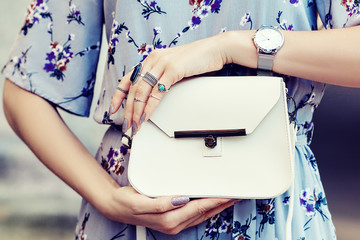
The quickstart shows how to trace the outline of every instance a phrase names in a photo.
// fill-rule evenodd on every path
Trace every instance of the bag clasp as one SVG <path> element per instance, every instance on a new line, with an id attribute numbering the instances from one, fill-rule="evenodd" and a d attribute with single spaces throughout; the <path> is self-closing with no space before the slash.
<path id="1" fill-rule="evenodd" d="M 205 142 L 205 146 L 212 149 L 216 147 L 217 143 L 217 137 L 213 135 L 210 135 L 204 138 Z"/>

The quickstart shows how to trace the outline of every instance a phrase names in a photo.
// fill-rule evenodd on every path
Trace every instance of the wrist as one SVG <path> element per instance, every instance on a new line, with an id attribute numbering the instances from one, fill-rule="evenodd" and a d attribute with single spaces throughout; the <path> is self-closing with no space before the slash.
<path id="1" fill-rule="evenodd" d="M 224 54 L 225 64 L 233 63 L 252 68 L 257 68 L 257 52 L 252 40 L 252 36 L 256 32 L 252 30 L 248 30 L 246 31 L 231 31 L 220 34 L 222 38 L 222 51 Z"/>
<path id="2" fill-rule="evenodd" d="M 107 186 L 106 188 L 102 189 L 96 192 L 98 193 L 92 198 L 91 203 L 100 213 L 110 219 L 115 220 L 114 211 L 114 209 L 118 208 L 118 204 L 116 198 L 116 194 L 119 188 L 122 188 L 118 185 L 116 186 Z"/>

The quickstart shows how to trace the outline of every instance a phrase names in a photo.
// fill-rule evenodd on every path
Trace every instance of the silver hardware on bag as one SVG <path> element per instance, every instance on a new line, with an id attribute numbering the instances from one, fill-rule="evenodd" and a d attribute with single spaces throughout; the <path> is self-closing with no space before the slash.
<path id="1" fill-rule="evenodd" d="M 122 137 L 121 142 L 122 140 L 123 145 L 129 149 L 131 149 L 132 144 L 132 140 L 131 137 L 127 136 L 129 135 L 123 134 Z"/>
<path id="2" fill-rule="evenodd" d="M 130 128 L 124 133 L 123 134 L 121 140 L 122 144 L 129 149 L 131 149 L 132 145 L 132 128 Z"/>

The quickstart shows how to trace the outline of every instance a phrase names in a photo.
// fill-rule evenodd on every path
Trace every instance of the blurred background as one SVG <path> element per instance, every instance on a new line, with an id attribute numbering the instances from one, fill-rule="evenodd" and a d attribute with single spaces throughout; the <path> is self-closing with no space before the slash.
<path id="1" fill-rule="evenodd" d="M 56 240 L 74 239 L 74 229 L 78 210 L 80 206 L 80 197 L 43 166 L 29 150 L 15 135 L 6 122 L 1 103 L 0 108 L 0 239 L 16 240 L 20 239 L 35 240 L 49 239 Z M 338 234 L 338 240 L 360 240 L 360 209 L 358 205 L 360 198 L 360 89 L 353 89 L 329 85 L 322 103 L 315 114 L 315 135 L 311 146 L 317 159 L 326 193 L 328 202 Z M 29 0 L 0 0 L 0 68 L 7 62 L 8 53 L 23 23 L 24 16 Z M 106 128 L 95 123 L 92 118 L 86 119 L 72 116 L 61 111 L 61 114 L 70 127 L 92 153 L 94 154 Z M 99 67 L 98 76 L 102 76 L 104 61 L 103 56 Z M 2 100 L 3 76 L 0 76 L 0 97 Z M 98 95 L 100 80 L 95 88 L 95 101 Z"/>
<path id="2" fill-rule="evenodd" d="M 58 240 L 75 239 L 74 234 L 77 214 L 80 208 L 81 198 L 70 188 L 49 171 L 17 137 L 8 125 L 3 112 L 2 97 L 4 77 L 0 75 L 0 182 L 0 239 L 20 240 Z M 9 51 L 23 23 L 26 10 L 31 0 L 0 0 L 0 70 L 7 61 Z M 75 117 L 60 110 L 60 113 L 69 126 L 86 146 L 91 153 L 95 154 L 107 126 L 97 124 L 92 118 Z M 99 66 L 98 76 L 103 76 L 104 56 Z M 97 101 L 100 80 L 95 87 L 94 99 Z M 94 104 L 91 110 L 92 115 L 96 104 Z"/>

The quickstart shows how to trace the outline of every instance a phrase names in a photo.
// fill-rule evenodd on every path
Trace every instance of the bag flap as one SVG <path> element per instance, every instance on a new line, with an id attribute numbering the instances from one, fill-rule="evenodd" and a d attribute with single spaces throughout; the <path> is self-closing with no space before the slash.
<path id="1" fill-rule="evenodd" d="M 199 77 L 184 80 L 172 86 L 170 91 L 166 93 L 158 106 L 155 110 L 150 118 L 152 122 L 170 137 L 174 137 L 174 132 L 201 131 L 242 130 L 246 134 L 251 134 L 271 110 L 278 101 L 284 88 L 282 78 L 274 77 L 246 76 L 248 77 Z M 181 100 L 181 104 L 177 103 Z"/>

